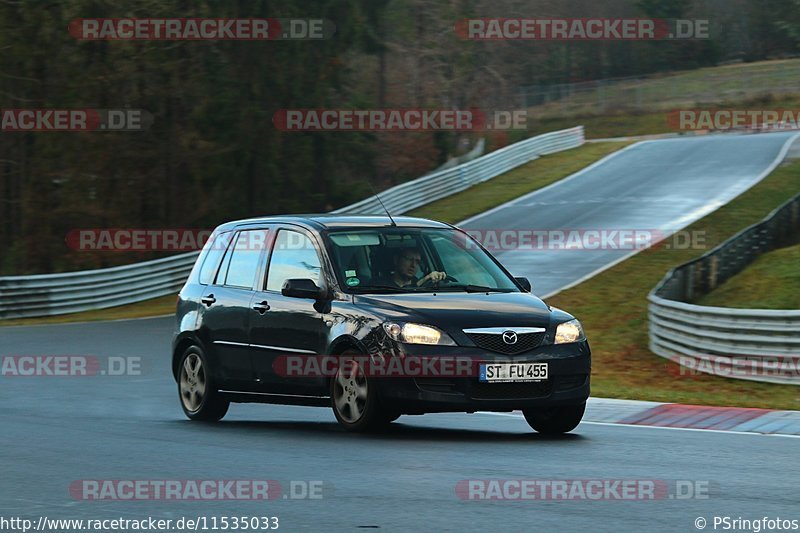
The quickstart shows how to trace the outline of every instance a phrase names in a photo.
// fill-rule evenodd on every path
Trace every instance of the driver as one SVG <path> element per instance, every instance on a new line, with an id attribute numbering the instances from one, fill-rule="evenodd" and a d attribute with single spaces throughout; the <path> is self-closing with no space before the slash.
<path id="1" fill-rule="evenodd" d="M 409 247 L 398 250 L 393 257 L 393 271 L 386 281 L 399 287 L 412 286 L 421 286 L 427 283 L 433 283 L 443 281 L 447 276 L 446 272 L 433 271 L 420 279 L 417 278 L 417 271 L 422 261 L 420 250 L 415 247 Z"/>

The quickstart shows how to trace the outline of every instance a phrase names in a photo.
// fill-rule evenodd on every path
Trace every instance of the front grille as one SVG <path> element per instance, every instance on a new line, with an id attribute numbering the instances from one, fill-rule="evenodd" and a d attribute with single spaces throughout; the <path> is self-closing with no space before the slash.
<path id="1" fill-rule="evenodd" d="M 545 331 L 538 333 L 522 333 L 517 335 L 517 342 L 514 344 L 505 344 L 502 334 L 474 333 L 467 333 L 470 339 L 479 347 L 483 349 L 509 355 L 519 354 L 533 349 L 539 347 L 545 336 Z"/>
<path id="2" fill-rule="evenodd" d="M 551 380 L 541 381 L 542 382 L 504 383 L 484 383 L 478 382 L 473 384 L 470 391 L 470 396 L 474 399 L 523 399 L 540 398 L 549 396 L 552 390 Z"/>

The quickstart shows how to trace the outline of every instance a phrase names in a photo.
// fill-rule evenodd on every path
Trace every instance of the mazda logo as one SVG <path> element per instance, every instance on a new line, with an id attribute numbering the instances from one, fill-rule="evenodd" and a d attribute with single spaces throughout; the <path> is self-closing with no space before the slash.
<path id="1" fill-rule="evenodd" d="M 511 345 L 516 344 L 517 340 L 518 340 L 517 333 L 513 331 L 510 330 L 508 331 L 503 332 L 502 337 L 503 341 L 507 344 Z"/>

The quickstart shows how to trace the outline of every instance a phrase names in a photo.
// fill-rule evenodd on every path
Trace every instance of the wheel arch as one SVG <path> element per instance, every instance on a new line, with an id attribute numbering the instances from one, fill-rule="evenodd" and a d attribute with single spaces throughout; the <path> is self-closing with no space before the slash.
<path id="1" fill-rule="evenodd" d="M 354 350 L 362 354 L 368 353 L 365 345 L 352 335 L 348 334 L 343 334 L 334 340 L 330 345 L 327 351 L 327 355 L 337 356 L 342 354 L 349 350 Z M 325 378 L 326 389 L 329 388 L 333 376 L 329 376 Z"/>
<path id="2" fill-rule="evenodd" d="M 173 378 L 177 380 L 180 361 L 180 359 L 184 352 L 191 346 L 196 345 L 202 349 L 204 354 L 208 357 L 209 355 L 204 343 L 195 336 L 187 335 L 176 340 L 173 349 L 171 366 L 173 375 Z"/>

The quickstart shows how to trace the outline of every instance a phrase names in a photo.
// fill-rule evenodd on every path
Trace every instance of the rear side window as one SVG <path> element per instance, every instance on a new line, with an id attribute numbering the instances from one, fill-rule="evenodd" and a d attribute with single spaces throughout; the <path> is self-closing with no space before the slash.
<path id="1" fill-rule="evenodd" d="M 221 260 L 229 244 L 232 234 L 229 232 L 224 232 L 213 237 L 207 249 L 199 275 L 199 283 L 206 285 L 213 283 Z"/>
<path id="2" fill-rule="evenodd" d="M 267 281 L 267 290 L 280 292 L 285 280 L 293 278 L 305 278 L 310 279 L 320 286 L 321 264 L 317 250 L 312 241 L 304 234 L 289 230 L 279 230 L 270 260 Z"/>
<path id="3" fill-rule="evenodd" d="M 252 288 L 258 270 L 261 254 L 265 247 L 267 239 L 267 230 L 259 229 L 257 230 L 249 230 L 240 232 L 235 243 L 230 252 L 230 258 L 227 269 L 227 273 L 224 284 L 227 286 L 243 288 Z"/>

